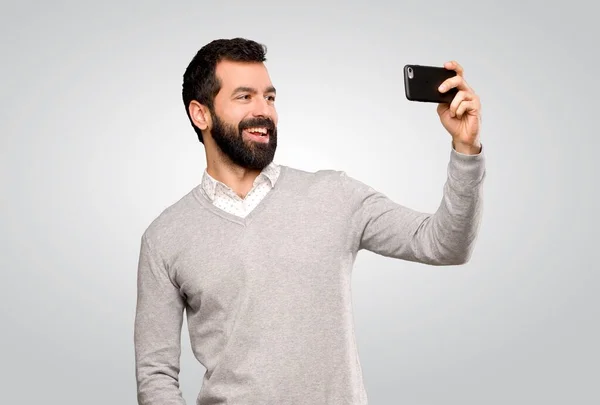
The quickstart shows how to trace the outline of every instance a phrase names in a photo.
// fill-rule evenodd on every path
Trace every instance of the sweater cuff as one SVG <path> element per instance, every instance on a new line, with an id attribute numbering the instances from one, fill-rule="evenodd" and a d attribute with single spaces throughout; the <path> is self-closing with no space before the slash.
<path id="1" fill-rule="evenodd" d="M 483 143 L 479 154 L 471 155 L 463 154 L 456 151 L 453 147 L 451 148 L 450 159 L 448 166 L 448 175 L 454 180 L 468 184 L 481 182 L 485 175 L 485 160 Z"/>

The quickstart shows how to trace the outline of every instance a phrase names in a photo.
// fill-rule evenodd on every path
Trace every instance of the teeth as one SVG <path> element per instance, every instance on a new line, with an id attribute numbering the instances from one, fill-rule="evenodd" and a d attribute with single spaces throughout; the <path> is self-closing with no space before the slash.
<path id="1" fill-rule="evenodd" d="M 246 130 L 249 132 L 257 132 L 265 134 L 268 132 L 266 128 L 262 128 L 258 127 L 260 128 L 250 128 Z"/>

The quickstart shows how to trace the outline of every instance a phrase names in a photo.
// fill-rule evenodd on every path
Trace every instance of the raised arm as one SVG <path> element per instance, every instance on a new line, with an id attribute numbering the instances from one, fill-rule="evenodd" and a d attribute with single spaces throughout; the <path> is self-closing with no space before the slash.
<path id="1" fill-rule="evenodd" d="M 172 282 L 167 272 L 164 262 L 152 248 L 146 235 L 142 236 L 138 268 L 137 289 L 137 305 L 136 309 L 134 338 L 138 405 L 186 405 L 179 387 L 181 331 L 185 302 L 178 289 Z"/>
<path id="2" fill-rule="evenodd" d="M 395 202 L 382 193 L 343 173 L 342 177 L 345 193 L 351 204 L 355 246 L 356 250 L 365 249 L 384 256 L 433 265 L 453 265 L 464 264 L 470 259 L 481 222 L 483 181 L 485 176 L 484 152 L 474 155 L 467 155 L 459 153 L 452 149 L 441 203 L 434 214 L 416 211 Z"/>

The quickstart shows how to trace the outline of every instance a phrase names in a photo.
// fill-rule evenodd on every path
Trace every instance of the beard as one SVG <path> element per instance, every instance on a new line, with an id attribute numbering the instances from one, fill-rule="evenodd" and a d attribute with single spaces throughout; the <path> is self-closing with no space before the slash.
<path id="1" fill-rule="evenodd" d="M 237 127 L 227 123 L 219 118 L 213 110 L 211 112 L 214 118 L 214 124 L 211 130 L 212 137 L 217 145 L 221 150 L 234 164 L 247 169 L 258 170 L 262 170 L 273 161 L 277 145 L 277 129 L 273 121 L 267 118 L 257 118 L 244 120 L 239 123 Z M 269 136 L 269 140 L 266 144 L 244 139 L 243 130 L 254 127 L 263 127 L 267 128 Z"/>

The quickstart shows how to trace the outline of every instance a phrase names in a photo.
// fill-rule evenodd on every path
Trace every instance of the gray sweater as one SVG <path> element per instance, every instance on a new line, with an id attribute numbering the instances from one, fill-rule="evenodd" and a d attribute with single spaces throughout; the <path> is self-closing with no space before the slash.
<path id="1" fill-rule="evenodd" d="M 184 405 L 179 385 L 181 328 L 185 309 L 193 354 L 207 370 L 197 400 L 197 405 L 325 405 L 364 405 L 368 403 L 354 333 L 351 287 L 352 268 L 358 251 L 364 249 L 388 257 L 434 265 L 459 265 L 468 261 L 473 251 L 482 213 L 482 187 L 485 174 L 484 155 L 462 155 L 452 149 L 440 206 L 434 214 L 422 213 L 398 204 L 374 189 L 340 171 L 323 170 L 313 173 L 283 166 L 277 184 L 247 217 L 241 218 L 221 210 L 210 203 L 199 185 L 163 211 L 148 227 L 142 236 L 138 270 L 138 289 L 134 336 L 138 403 L 146 405 Z"/>

